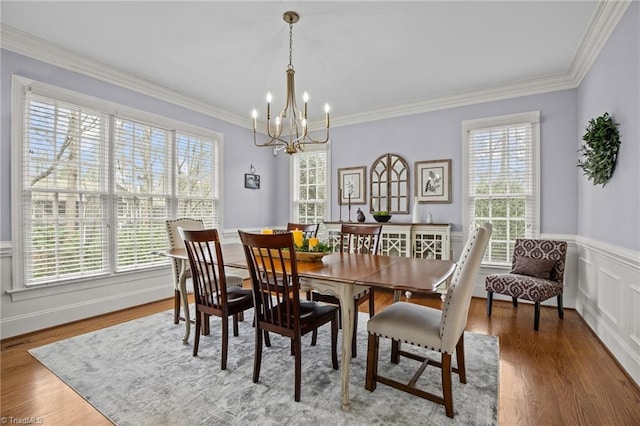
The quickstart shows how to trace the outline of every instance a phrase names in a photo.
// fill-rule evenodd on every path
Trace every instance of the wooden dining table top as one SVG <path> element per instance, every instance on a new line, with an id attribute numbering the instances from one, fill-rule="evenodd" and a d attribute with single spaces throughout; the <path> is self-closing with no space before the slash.
<path id="1" fill-rule="evenodd" d="M 456 266 L 455 262 L 447 260 L 434 260 L 391 256 L 335 252 L 325 256 L 319 261 L 297 261 L 298 275 L 302 278 L 357 284 L 394 290 L 415 291 L 426 293 L 435 293 L 438 286 L 452 274 Z M 221 245 L 226 266 L 244 269 L 248 269 L 242 243 L 227 243 Z M 185 248 L 160 251 L 155 253 L 184 260 L 189 260 Z"/>

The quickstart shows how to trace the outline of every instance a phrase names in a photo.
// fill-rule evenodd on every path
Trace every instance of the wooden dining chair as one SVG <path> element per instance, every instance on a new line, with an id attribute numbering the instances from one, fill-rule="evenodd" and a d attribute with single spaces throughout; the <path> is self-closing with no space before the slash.
<path id="1" fill-rule="evenodd" d="M 319 228 L 319 223 L 311 224 L 305 224 L 288 222 L 286 230 L 288 231 L 299 230 L 303 232 L 304 238 L 313 238 L 317 237 L 317 233 Z"/>
<path id="2" fill-rule="evenodd" d="M 374 255 L 378 253 L 382 225 L 342 224 L 341 229 L 340 246 L 340 251 Z M 369 302 L 369 317 L 372 318 L 375 313 L 373 288 L 368 288 L 354 296 L 354 306 L 356 307 L 352 343 L 352 357 L 357 357 L 357 336 L 358 320 L 357 309 L 359 305 L 367 301 Z M 311 296 L 312 300 L 340 305 L 339 299 L 332 295 L 313 292 Z M 314 332 L 312 336 L 312 345 L 315 345 L 318 332 Z"/>
<path id="3" fill-rule="evenodd" d="M 486 248 L 492 232 L 492 224 L 486 223 L 472 232 L 464 247 L 446 295 L 442 310 L 407 302 L 397 302 L 390 305 L 368 321 L 368 347 L 365 388 L 370 391 L 374 391 L 378 382 L 443 405 L 448 417 L 453 417 L 452 371 L 458 374 L 461 383 L 466 383 L 466 373 L 464 359 L 464 333 L 473 289 Z M 401 355 L 421 362 L 420 366 L 410 381 L 406 384 L 378 374 L 379 337 L 392 338 L 391 362 L 397 364 Z M 441 368 L 442 386 L 442 395 L 437 395 L 415 387 L 416 383 L 424 370 L 429 364 Z M 440 361 L 400 349 L 400 342 L 433 350 L 441 353 Z M 451 359 L 454 351 L 456 352 L 457 368 L 452 367 Z"/>
<path id="4" fill-rule="evenodd" d="M 201 230 L 205 228 L 203 221 L 199 219 L 187 218 L 179 218 L 175 219 L 170 219 L 165 221 L 169 246 L 170 249 L 175 249 L 184 248 L 184 243 L 178 231 L 178 227 L 189 230 Z M 182 295 L 180 289 L 181 285 L 180 280 L 182 269 L 180 260 L 173 258 L 172 264 L 174 283 L 174 324 L 178 324 L 180 320 L 185 320 L 180 316 Z M 232 286 L 237 286 L 241 287 L 243 282 L 243 278 L 239 276 L 231 274 L 226 275 L 227 285 Z M 191 278 L 191 271 L 188 265 L 187 269 L 181 278 L 185 280 Z"/>
<path id="5" fill-rule="evenodd" d="M 255 304 L 255 346 L 253 382 L 258 383 L 262 359 L 263 339 L 263 330 L 291 338 L 291 350 L 294 357 L 295 393 L 295 401 L 300 401 L 301 385 L 301 337 L 327 323 L 331 323 L 332 366 L 334 370 L 338 370 L 337 347 L 338 323 L 338 310 L 336 306 L 320 304 L 300 299 L 300 288 L 293 237 L 292 233 L 278 234 L 255 234 L 239 231 L 250 273 Z M 279 357 L 281 361 L 287 357 Z"/>
<path id="6" fill-rule="evenodd" d="M 193 356 L 197 356 L 201 330 L 203 326 L 208 334 L 209 318 L 212 315 L 222 318 L 222 336 L 221 369 L 225 371 L 227 364 L 228 342 L 228 317 L 233 316 L 233 335 L 238 337 L 238 327 L 239 315 L 244 311 L 253 307 L 253 298 L 251 290 L 235 286 L 228 287 L 219 237 L 217 229 L 191 230 L 180 228 L 178 230 L 183 240 L 189 259 L 194 286 L 196 326 L 193 351 Z"/>
<path id="7" fill-rule="evenodd" d="M 189 218 L 179 218 L 165 221 L 169 246 L 170 249 L 184 248 L 184 244 L 182 239 L 178 232 L 178 228 L 193 230 L 200 230 L 204 229 L 204 223 L 202 220 Z M 171 259 L 173 272 L 174 284 L 174 324 L 178 324 L 180 320 L 185 320 L 180 316 L 181 304 L 180 276 L 182 271 L 181 261 L 175 258 Z M 181 279 L 186 279 L 191 278 L 191 269 L 186 269 Z"/>

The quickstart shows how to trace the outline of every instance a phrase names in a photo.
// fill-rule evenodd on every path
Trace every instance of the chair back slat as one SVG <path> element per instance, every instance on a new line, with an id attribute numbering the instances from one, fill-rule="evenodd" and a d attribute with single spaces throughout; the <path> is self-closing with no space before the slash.
<path id="1" fill-rule="evenodd" d="M 227 304 L 227 293 L 226 278 L 219 236 L 217 229 L 189 230 L 179 228 L 189 259 L 194 287 L 195 300 L 197 304 L 224 311 Z"/>
<path id="2" fill-rule="evenodd" d="M 362 254 L 378 254 L 379 244 L 382 225 L 366 225 L 342 224 L 341 229 L 340 247 L 342 252 L 350 252 Z"/>
<path id="3" fill-rule="evenodd" d="M 273 330 L 285 335 L 293 335 L 300 332 L 299 315 L 299 281 L 295 256 L 294 242 L 292 233 L 276 234 L 256 234 L 239 231 L 251 277 L 254 296 L 254 303 L 257 321 L 269 324 Z"/>

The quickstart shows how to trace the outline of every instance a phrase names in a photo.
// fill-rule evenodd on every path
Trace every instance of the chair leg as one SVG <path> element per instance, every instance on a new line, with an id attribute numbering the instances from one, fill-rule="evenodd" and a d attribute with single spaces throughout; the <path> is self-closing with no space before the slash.
<path id="1" fill-rule="evenodd" d="M 451 364 L 451 354 L 446 354 L 442 353 L 442 375 L 443 393 L 446 415 L 451 418 L 455 417 L 454 416 L 453 408 L 452 389 Z"/>
<path id="2" fill-rule="evenodd" d="M 558 314 L 560 319 L 562 319 L 564 318 L 563 307 L 563 295 L 561 294 L 560 293 L 557 297 Z"/>
<path id="3" fill-rule="evenodd" d="M 199 345 L 200 336 L 201 322 L 201 317 L 196 311 L 195 328 L 194 343 L 193 352 L 193 356 L 197 356 L 198 349 Z"/>
<path id="4" fill-rule="evenodd" d="M 375 308 L 374 303 L 375 299 L 374 294 L 374 289 L 370 287 L 369 292 L 370 292 L 369 297 L 369 318 L 371 319 L 375 314 Z"/>
<path id="5" fill-rule="evenodd" d="M 300 401 L 301 385 L 301 340 L 300 336 L 296 336 L 292 341 L 295 353 L 295 399 L 296 403 Z"/>
<path id="6" fill-rule="evenodd" d="M 332 365 L 334 370 L 338 370 L 339 367 L 338 362 L 337 350 L 338 330 L 338 311 L 336 311 L 334 317 L 331 322 L 331 333 L 332 355 Z"/>
<path id="7" fill-rule="evenodd" d="M 379 336 L 373 334 L 369 334 L 368 339 L 368 345 L 366 367 L 366 374 L 365 389 L 373 392 L 376 388 L 377 382 L 377 368 L 378 364 L 379 342 Z"/>
<path id="8" fill-rule="evenodd" d="M 390 362 L 394 364 L 398 364 L 400 358 L 399 354 L 400 346 L 400 341 L 393 339 L 392 338 L 391 358 Z"/>
<path id="9" fill-rule="evenodd" d="M 456 358 L 458 371 L 459 379 L 461 383 L 466 383 L 466 371 L 464 355 L 464 332 L 463 332 L 456 346 Z"/>
<path id="10" fill-rule="evenodd" d="M 174 289 L 174 324 L 179 324 L 180 308 L 181 302 L 180 291 L 176 289 L 175 291 Z"/>
<path id="11" fill-rule="evenodd" d="M 487 291 L 487 316 L 490 317 L 492 313 L 492 306 L 493 296 L 493 292 Z"/>
<path id="12" fill-rule="evenodd" d="M 265 346 L 267 347 L 271 347 L 270 337 L 268 331 L 266 330 L 264 330 L 264 336 Z"/>
<path id="13" fill-rule="evenodd" d="M 356 305 L 354 323 L 353 329 L 352 344 L 351 354 L 352 358 L 356 358 L 357 356 L 357 339 L 358 317 L 358 310 Z"/>
<path id="14" fill-rule="evenodd" d="M 514 307 L 517 308 L 518 304 L 517 298 L 516 297 L 512 297 L 512 302 Z"/>
<path id="15" fill-rule="evenodd" d="M 202 322 L 202 335 L 209 335 L 210 333 L 210 324 L 209 315 L 208 315 L 203 312 L 202 314 L 201 312 Z"/>
<path id="16" fill-rule="evenodd" d="M 228 317 L 223 315 L 222 320 L 222 343 L 221 366 L 221 370 L 226 370 L 227 363 L 228 343 Z"/>
<path id="17" fill-rule="evenodd" d="M 233 317 L 233 333 L 234 337 L 237 337 L 239 335 L 238 324 L 239 318 L 239 314 L 234 314 Z"/>
<path id="18" fill-rule="evenodd" d="M 540 302 L 535 302 L 535 306 L 534 321 L 534 330 L 537 331 L 538 331 L 539 327 L 540 309 Z"/>
<path id="19" fill-rule="evenodd" d="M 317 340 L 317 328 L 312 331 L 312 335 L 311 346 L 316 346 Z"/>
<path id="20" fill-rule="evenodd" d="M 261 365 L 262 351 L 262 335 L 263 337 L 262 331 L 256 324 L 255 331 L 255 346 L 254 361 L 253 378 L 253 382 L 257 383 L 259 379 Z M 265 336 L 269 336 L 266 333 L 265 331 Z"/>

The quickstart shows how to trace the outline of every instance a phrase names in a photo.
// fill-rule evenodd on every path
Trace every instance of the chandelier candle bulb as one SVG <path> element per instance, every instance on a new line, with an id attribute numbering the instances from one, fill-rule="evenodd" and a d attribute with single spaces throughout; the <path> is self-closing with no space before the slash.
<path id="1" fill-rule="evenodd" d="M 325 104 L 325 108 L 324 106 L 326 117 L 326 127 L 329 128 L 330 126 L 329 113 L 330 109 L 329 104 Z"/>
<path id="2" fill-rule="evenodd" d="M 303 231 L 301 230 L 296 229 L 292 231 L 294 238 L 294 242 L 297 247 L 302 247 L 303 245 Z"/>

